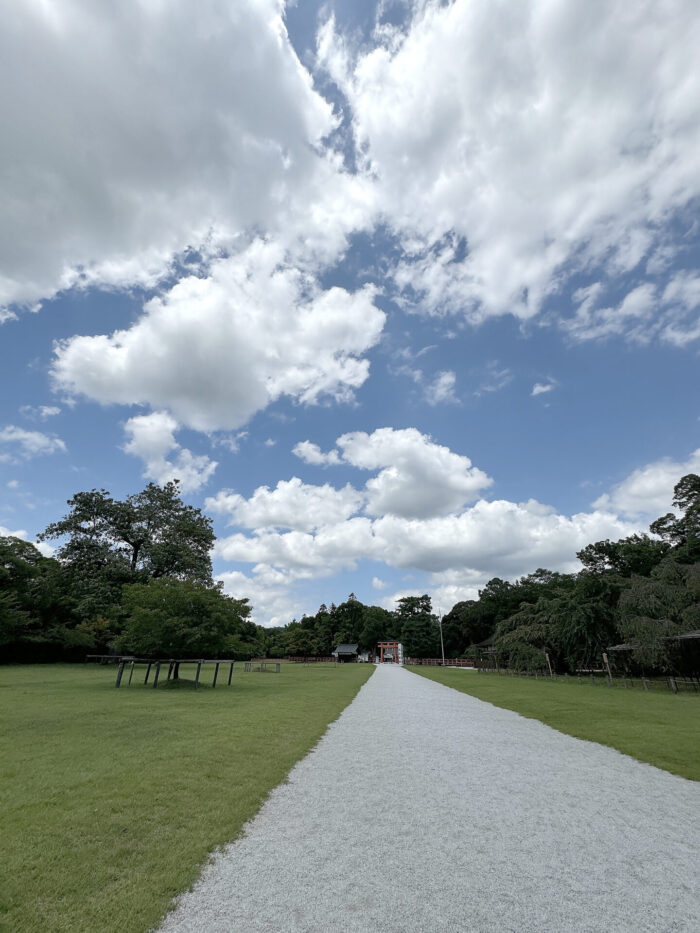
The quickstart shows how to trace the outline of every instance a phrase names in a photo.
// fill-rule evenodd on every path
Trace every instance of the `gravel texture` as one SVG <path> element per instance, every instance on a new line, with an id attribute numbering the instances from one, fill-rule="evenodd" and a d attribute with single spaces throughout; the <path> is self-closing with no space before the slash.
<path id="1" fill-rule="evenodd" d="M 162 933 L 259 933 L 456 931 L 562 932 L 567 931 L 694 931 L 700 931 L 700 785 L 643 764 L 606 747 L 576 739 L 393 666 L 380 667 L 316 747 L 272 794 L 243 837 L 216 855 L 191 893 L 184 895 L 162 926 Z"/>

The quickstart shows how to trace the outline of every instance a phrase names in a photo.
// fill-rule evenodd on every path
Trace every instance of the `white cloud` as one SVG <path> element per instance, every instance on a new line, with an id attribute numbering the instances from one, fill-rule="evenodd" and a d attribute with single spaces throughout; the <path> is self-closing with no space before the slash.
<path id="1" fill-rule="evenodd" d="M 550 392 L 555 388 L 555 383 L 550 382 L 548 383 L 536 383 L 533 387 L 531 392 L 531 396 L 536 396 Z"/>
<path id="2" fill-rule="evenodd" d="M 667 248 L 673 219 L 700 194 L 697 153 L 700 148 L 700 71 L 694 66 L 700 41 L 700 10 L 693 0 L 669 4 L 613 2 L 588 4 L 526 0 L 515 5 L 489 2 L 415 2 L 408 27 L 378 30 L 371 48 L 363 47 L 355 54 L 330 21 L 319 33 L 318 56 L 348 97 L 357 148 L 376 181 L 379 209 L 406 252 L 395 273 L 405 298 L 432 312 L 459 311 L 476 323 L 491 314 L 511 313 L 525 319 L 537 313 L 546 299 L 597 267 L 613 278 L 634 272 L 643 260 Z M 635 328 L 650 308 L 626 304 L 578 329 L 580 339 Z"/>
<path id="3" fill-rule="evenodd" d="M 19 487 L 19 481 L 15 479 L 11 480 L 6 483 L 7 488 L 14 489 Z"/>
<path id="4" fill-rule="evenodd" d="M 376 576 L 372 577 L 372 587 L 377 590 L 381 590 L 386 589 L 389 584 L 380 578 Z"/>
<path id="5" fill-rule="evenodd" d="M 124 447 L 125 452 L 141 458 L 145 464 L 144 476 L 162 485 L 171 480 L 179 479 L 182 492 L 190 492 L 198 489 L 209 481 L 217 466 L 217 462 L 211 460 L 205 455 L 194 455 L 190 450 L 181 448 L 175 439 L 174 434 L 178 427 L 177 421 L 166 412 L 154 412 L 148 415 L 133 417 L 127 421 L 124 427 L 128 440 Z M 169 461 L 168 456 L 176 453 L 175 459 Z"/>
<path id="6" fill-rule="evenodd" d="M 636 469 L 607 493 L 597 499 L 593 504 L 594 508 L 615 510 L 629 516 L 645 516 L 651 518 L 656 518 L 672 510 L 673 489 L 681 477 L 689 473 L 700 473 L 700 447 L 684 461 L 678 461 L 671 458 L 664 458 Z"/>
<path id="7" fill-rule="evenodd" d="M 0 307 L 0 325 L 2 325 L 9 322 L 18 320 L 18 315 L 10 311 L 5 308 Z"/>
<path id="8" fill-rule="evenodd" d="M 618 305 L 613 307 L 596 307 L 596 302 L 602 296 L 599 284 L 591 288 L 579 290 L 573 298 L 580 297 L 581 301 L 575 317 L 561 324 L 573 338 L 582 340 L 607 338 L 614 335 L 626 334 L 643 342 L 650 336 L 649 323 L 653 321 L 658 304 L 656 291 L 653 285 L 647 283 L 638 286 L 628 293 Z"/>
<path id="9" fill-rule="evenodd" d="M 8 445 L 9 452 L 0 454 L 0 460 L 13 462 L 17 456 L 22 459 L 29 459 L 37 456 L 66 451 L 66 445 L 61 439 L 53 435 L 49 435 L 36 431 L 30 431 L 11 425 L 0 429 L 0 445 Z"/>
<path id="10" fill-rule="evenodd" d="M 205 501 L 205 507 L 209 510 L 230 515 L 230 523 L 247 528 L 287 528 L 302 531 L 309 531 L 322 526 L 335 524 L 348 518 L 360 508 L 363 500 L 362 494 L 348 485 L 341 489 L 336 489 L 327 484 L 320 486 L 304 484 L 299 478 L 295 477 L 288 481 L 280 481 L 272 491 L 266 486 L 258 487 L 249 500 L 231 491 L 223 491 Z"/>
<path id="11" fill-rule="evenodd" d="M 483 572 L 460 568 L 432 574 L 430 588 L 434 611 L 443 615 L 450 611 L 456 603 L 468 600 L 477 600 L 479 591 L 488 581 L 492 575 Z"/>
<path id="12" fill-rule="evenodd" d="M 30 419 L 44 421 L 61 413 L 61 408 L 57 406 L 50 406 L 46 405 L 36 406 L 24 405 L 19 408 L 21 414 Z"/>
<path id="13" fill-rule="evenodd" d="M 337 465 L 341 462 L 339 454 L 337 450 L 332 450 L 326 453 L 323 452 L 318 445 L 307 440 L 296 444 L 292 452 L 306 463 L 320 466 Z"/>
<path id="14" fill-rule="evenodd" d="M 298 602 L 290 592 L 294 581 L 289 575 L 269 567 L 258 566 L 251 577 L 240 571 L 226 571 L 215 578 L 223 583 L 225 592 L 234 598 L 248 598 L 253 608 L 253 616 L 256 622 L 267 627 L 287 625 L 294 616 L 299 617 Z"/>
<path id="15" fill-rule="evenodd" d="M 0 537 L 15 537 L 25 541 L 29 541 L 29 536 L 26 530 L 22 529 L 12 530 L 0 524 Z M 45 557 L 51 557 L 55 552 L 55 548 L 46 542 L 42 542 L 30 541 L 39 551 Z"/>
<path id="16" fill-rule="evenodd" d="M 446 447 L 437 444 L 414 428 L 401 429 L 381 428 L 372 433 L 354 432 L 340 436 L 335 443 L 337 448 L 325 453 L 309 440 L 298 443 L 293 452 L 307 463 L 322 465 L 345 463 L 364 470 L 380 470 L 365 486 L 365 511 L 371 514 L 394 514 L 406 517 L 424 517 L 450 513 L 476 497 L 479 491 L 491 485 L 492 481 L 484 472 L 473 466 L 467 457 L 453 453 Z"/>
<path id="17" fill-rule="evenodd" d="M 5 526 L 0 525 L 0 536 L 5 537 L 16 537 L 22 540 L 26 540 L 28 537 L 27 531 L 23 529 L 12 530 Z"/>
<path id="18" fill-rule="evenodd" d="M 456 382 L 456 374 L 452 371 L 443 371 L 438 373 L 434 380 L 425 387 L 425 397 L 429 404 L 433 406 L 442 403 L 453 403 L 459 401 L 454 393 Z"/>
<path id="19" fill-rule="evenodd" d="M 392 514 L 407 517 L 428 517 L 453 512 L 466 502 L 474 499 L 480 491 L 491 485 L 492 481 L 484 472 L 473 466 L 467 457 L 453 453 L 449 448 L 437 444 L 414 428 L 403 429 L 381 428 L 372 433 L 354 432 L 340 436 L 336 442 L 344 461 L 356 467 L 367 470 L 379 469 L 379 473 L 366 483 L 367 500 L 366 511 L 370 514 Z"/>
<path id="20" fill-rule="evenodd" d="M 19 4 L 4 0 L 3 30 L 0 34 L 0 82 L 13 93 L 4 95 L 1 110 L 7 170 L 0 191 L 4 208 L 0 225 L 0 305 L 15 301 L 29 304 L 74 284 L 149 284 L 169 270 L 173 255 L 191 247 L 210 255 L 245 229 L 296 230 L 301 212 L 333 242 L 336 229 L 354 221 L 352 217 L 328 216 L 358 183 L 342 177 L 332 158 L 319 153 L 319 143 L 336 125 L 330 106 L 313 88 L 312 81 L 287 39 L 282 0 L 200 0 L 195 18 L 186 0 L 158 3 L 124 0 L 117 5 L 99 0 L 59 0 Z"/>
<path id="21" fill-rule="evenodd" d="M 203 431 L 239 428 L 255 413 L 283 395 L 309 405 L 327 397 L 346 402 L 368 377 L 369 362 L 361 356 L 378 341 L 386 316 L 373 304 L 374 290 L 369 285 L 352 294 L 336 286 L 323 292 L 312 277 L 287 263 L 280 243 L 257 240 L 240 254 L 214 263 L 206 280 L 192 276 L 182 280 L 165 295 L 149 301 L 141 318 L 129 329 L 108 335 L 74 337 L 57 345 L 53 371 L 56 388 L 70 394 L 80 394 L 103 403 L 142 404 L 170 411 L 179 423 Z"/>
<path id="22" fill-rule="evenodd" d="M 640 529 L 639 524 L 623 521 L 610 512 L 596 511 L 566 517 L 533 500 L 525 503 L 482 500 L 459 514 L 425 519 L 410 519 L 388 515 L 372 520 L 356 516 L 341 523 L 319 527 L 315 533 L 258 531 L 255 535 L 235 534 L 217 541 L 216 554 L 226 560 L 252 562 L 274 567 L 294 575 L 323 577 L 343 569 L 355 569 L 359 560 L 368 559 L 383 562 L 395 568 L 414 569 L 436 574 L 452 571 L 469 572 L 477 580 L 496 575 L 512 578 L 544 566 L 557 570 L 575 571 L 579 566 L 574 553 L 592 541 L 625 536 Z"/>
<path id="23" fill-rule="evenodd" d="M 217 541 L 215 554 L 224 559 L 272 569 L 292 580 L 325 577 L 343 569 L 354 570 L 361 560 L 380 561 L 389 566 L 431 573 L 442 605 L 451 597 L 472 598 L 480 585 L 493 575 L 513 578 L 542 566 L 571 572 L 577 569 L 576 550 L 604 537 L 618 538 L 642 529 L 638 522 L 621 519 L 605 504 L 589 513 L 566 516 L 534 500 L 522 503 L 480 500 L 467 509 L 463 503 L 491 481 L 466 458 L 436 444 L 414 429 L 397 430 L 385 428 L 370 434 L 357 432 L 341 436 L 336 443 L 343 463 L 378 472 L 361 490 L 346 486 L 338 491 L 329 485 L 310 486 L 295 478 L 272 489 L 261 487 L 247 500 L 235 493 L 222 492 L 207 501 L 207 508 L 231 515 L 232 523 L 253 533 L 236 532 Z M 372 583 L 377 589 L 385 584 L 377 577 Z M 359 514 L 364 509 L 371 517 Z"/>

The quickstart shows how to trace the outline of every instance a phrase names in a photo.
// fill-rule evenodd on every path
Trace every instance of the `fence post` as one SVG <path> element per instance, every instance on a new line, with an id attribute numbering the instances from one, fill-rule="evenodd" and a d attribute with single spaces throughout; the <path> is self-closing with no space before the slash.
<path id="1" fill-rule="evenodd" d="M 675 680 L 672 676 L 668 678 L 668 683 L 674 694 L 678 694 L 678 688 Z"/>
<path id="2" fill-rule="evenodd" d="M 608 686 L 612 686 L 613 681 L 608 659 L 607 653 L 603 652 L 602 657 L 607 671 L 608 681 Z"/>

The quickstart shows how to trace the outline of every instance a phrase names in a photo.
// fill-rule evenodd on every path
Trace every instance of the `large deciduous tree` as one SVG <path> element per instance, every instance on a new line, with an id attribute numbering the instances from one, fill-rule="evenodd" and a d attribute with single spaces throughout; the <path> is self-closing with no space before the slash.
<path id="1" fill-rule="evenodd" d="M 142 491 L 123 500 L 114 499 L 106 490 L 93 490 L 76 494 L 68 503 L 70 510 L 62 519 L 49 525 L 40 536 L 40 540 L 66 539 L 57 552 L 58 559 L 72 574 L 82 619 L 93 618 L 118 602 L 122 585 L 159 579 L 164 577 L 210 583 L 212 571 L 210 553 L 214 540 L 211 520 L 198 509 L 183 503 L 176 480 L 161 486 L 151 483 Z"/>
<path id="2" fill-rule="evenodd" d="M 143 584 L 133 584 L 124 587 L 122 604 L 126 619 L 123 631 L 117 642 L 118 649 L 150 657 L 226 657 L 234 644 L 240 640 L 243 624 L 251 610 L 246 599 L 233 599 L 224 595 L 221 588 L 196 581 L 162 577 Z"/>

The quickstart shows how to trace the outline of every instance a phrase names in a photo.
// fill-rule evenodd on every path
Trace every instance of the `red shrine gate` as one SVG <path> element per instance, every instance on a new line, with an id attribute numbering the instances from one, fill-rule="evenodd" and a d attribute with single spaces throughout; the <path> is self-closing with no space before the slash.
<path id="1" fill-rule="evenodd" d="M 378 649 L 380 654 L 379 663 L 392 662 L 401 664 L 403 661 L 403 649 L 402 644 L 396 641 L 384 641 L 378 643 Z"/>

